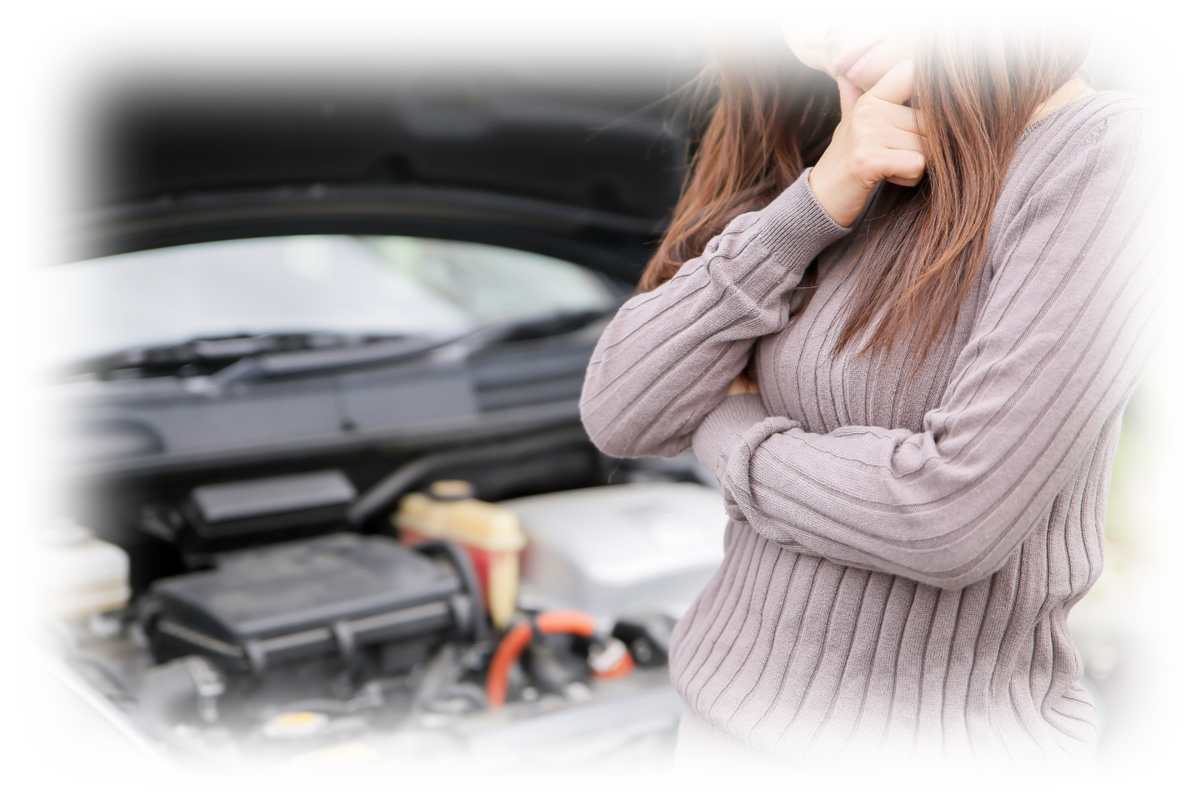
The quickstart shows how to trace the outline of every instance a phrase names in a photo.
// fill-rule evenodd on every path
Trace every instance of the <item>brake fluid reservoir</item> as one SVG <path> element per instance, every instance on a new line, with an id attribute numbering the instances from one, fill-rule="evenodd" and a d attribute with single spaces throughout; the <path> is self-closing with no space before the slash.
<path id="1" fill-rule="evenodd" d="M 519 558 L 526 541 L 516 514 L 509 509 L 474 498 L 472 485 L 465 481 L 435 481 L 426 493 L 417 492 L 404 495 L 394 520 L 402 542 L 409 545 L 429 540 L 447 540 L 462 546 L 471 558 L 492 623 L 498 629 L 506 629 L 515 611 L 519 580 Z"/>
<path id="2" fill-rule="evenodd" d="M 48 613 L 66 619 L 124 607 L 130 598 L 130 557 L 118 546 L 97 539 L 90 529 L 68 517 L 55 517 L 46 528 L 17 533 L 17 574 L 37 594 L 37 607 Z"/>

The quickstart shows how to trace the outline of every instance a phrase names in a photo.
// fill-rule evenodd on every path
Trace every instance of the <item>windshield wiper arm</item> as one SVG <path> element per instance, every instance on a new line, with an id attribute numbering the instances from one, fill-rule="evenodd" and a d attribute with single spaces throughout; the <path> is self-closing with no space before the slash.
<path id="1" fill-rule="evenodd" d="M 121 370 L 156 371 L 170 371 L 192 366 L 231 364 L 250 357 L 273 353 L 306 352 L 351 347 L 374 342 L 391 342 L 411 339 L 411 335 L 399 334 L 353 333 L 306 331 L 279 333 L 236 333 L 225 336 L 201 337 L 172 343 L 128 348 L 110 354 L 92 357 L 73 363 L 64 370 L 68 374 L 87 374 L 107 375 Z"/>
<path id="2" fill-rule="evenodd" d="M 492 323 L 444 337 L 421 336 L 416 334 L 346 333 L 341 332 L 241 333 L 227 336 L 198 338 L 169 344 L 136 347 L 74 363 L 58 374 L 93 375 L 101 379 L 127 371 L 134 378 L 169 376 L 184 378 L 197 390 L 210 391 L 253 380 L 385 366 L 439 354 L 450 354 L 462 358 L 495 343 L 533 339 L 571 332 L 616 311 L 617 304 L 594 309 L 562 312 Z"/>
<path id="3" fill-rule="evenodd" d="M 213 374 L 209 381 L 221 388 L 244 382 L 268 378 L 335 372 L 401 363 L 451 350 L 461 359 L 492 344 L 538 338 L 575 331 L 616 311 L 616 305 L 595 309 L 555 313 L 541 316 L 493 323 L 442 339 L 406 339 L 376 342 L 343 348 L 268 354 L 246 357 Z"/>

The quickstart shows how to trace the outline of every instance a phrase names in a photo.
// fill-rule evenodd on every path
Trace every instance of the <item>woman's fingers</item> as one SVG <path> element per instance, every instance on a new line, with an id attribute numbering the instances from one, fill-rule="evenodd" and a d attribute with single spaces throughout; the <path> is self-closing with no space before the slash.
<path id="1" fill-rule="evenodd" d="M 900 129 L 894 129 L 890 134 L 887 146 L 889 151 L 888 157 L 889 163 L 888 173 L 884 179 L 892 183 L 910 187 L 918 184 L 924 176 L 927 152 L 924 136 Z"/>
<path id="2" fill-rule="evenodd" d="M 884 181 L 913 187 L 924 178 L 927 149 L 922 134 L 924 120 L 921 111 L 904 106 L 912 97 L 915 77 L 912 61 L 904 61 L 892 68 L 866 93 L 843 78 L 837 78 L 842 116 L 829 145 L 809 174 L 809 184 L 816 199 L 838 225 L 848 226 L 858 217 L 876 183 Z"/>
<path id="3" fill-rule="evenodd" d="M 888 149 L 894 151 L 889 159 L 891 170 L 886 181 L 899 186 L 916 186 L 925 177 L 925 164 L 929 157 L 929 141 L 921 134 L 906 130 L 901 127 L 894 127 L 888 138 Z"/>
<path id="4" fill-rule="evenodd" d="M 923 115 L 921 111 L 903 106 L 883 103 L 882 108 L 890 124 L 894 127 L 915 133 L 920 133 L 923 129 Z"/>
<path id="5" fill-rule="evenodd" d="M 910 187 L 915 186 L 923 179 L 926 163 L 925 157 L 922 153 L 910 150 L 894 150 L 892 156 L 890 173 L 884 180 L 891 183 Z"/>
<path id="6" fill-rule="evenodd" d="M 911 99 L 915 82 L 914 61 L 906 60 L 898 63 L 882 76 L 865 96 L 874 97 L 898 105 L 903 105 Z"/>
<path id="7" fill-rule="evenodd" d="M 896 150 L 907 150 L 917 152 L 927 156 L 926 142 L 925 137 L 915 133 L 899 129 L 895 129 L 889 133 L 887 147 Z"/>
<path id="8" fill-rule="evenodd" d="M 842 118 L 845 119 L 850 113 L 860 98 L 864 94 L 863 90 L 843 77 L 839 76 L 836 80 L 838 86 L 841 111 Z"/>

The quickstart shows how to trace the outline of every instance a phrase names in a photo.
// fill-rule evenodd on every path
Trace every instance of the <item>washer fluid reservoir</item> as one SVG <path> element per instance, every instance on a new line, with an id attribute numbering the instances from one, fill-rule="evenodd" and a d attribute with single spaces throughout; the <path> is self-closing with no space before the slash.
<path id="1" fill-rule="evenodd" d="M 68 517 L 55 517 L 45 529 L 24 531 L 17 534 L 17 575 L 37 594 L 37 607 L 48 613 L 66 619 L 124 607 L 130 598 L 130 557 L 119 547 L 97 539 L 92 530 Z"/>

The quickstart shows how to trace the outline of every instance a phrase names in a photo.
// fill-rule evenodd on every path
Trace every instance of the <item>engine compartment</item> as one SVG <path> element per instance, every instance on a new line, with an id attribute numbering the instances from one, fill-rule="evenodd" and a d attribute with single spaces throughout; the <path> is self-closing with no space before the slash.
<path id="1" fill-rule="evenodd" d="M 261 678 L 290 664 L 338 656 L 349 676 L 366 662 L 377 662 L 374 671 L 388 674 L 416 666 L 431 646 L 443 640 L 479 640 L 487 636 L 479 612 L 481 602 L 468 565 L 448 543 L 433 543 L 438 550 L 398 547 L 380 537 L 334 534 L 294 543 L 247 549 L 220 560 L 215 568 L 156 581 L 142 604 L 139 622 L 150 639 L 156 660 L 161 663 L 176 657 L 199 655 L 222 666 L 223 671 Z"/>
<path id="2" fill-rule="evenodd" d="M 43 643 L 58 661 L 145 737 L 177 758 L 224 766 L 334 759 L 348 747 L 369 760 L 403 758 L 482 769 L 514 764 L 572 763 L 606 758 L 668 760 L 682 703 L 667 678 L 666 653 L 673 624 L 721 562 L 724 519 L 721 498 L 693 458 L 613 460 L 594 450 L 577 427 L 418 452 L 373 451 L 280 464 L 93 480 L 72 492 L 72 522 L 42 538 L 48 574 L 61 576 L 44 586 Z M 497 624 L 476 553 L 459 541 L 404 542 L 397 512 L 405 495 L 437 498 L 429 487 L 448 480 L 471 487 L 472 501 L 518 517 L 525 533 L 512 618 Z M 91 591 L 107 580 L 108 593 Z"/>

